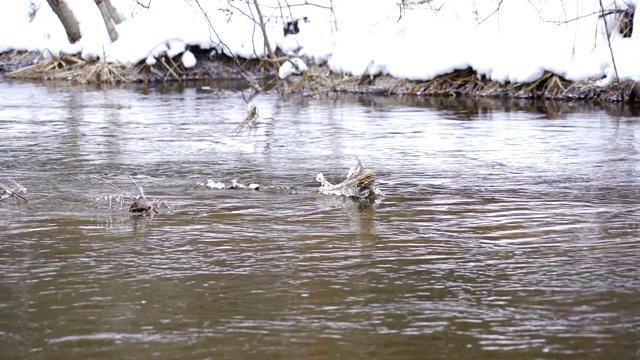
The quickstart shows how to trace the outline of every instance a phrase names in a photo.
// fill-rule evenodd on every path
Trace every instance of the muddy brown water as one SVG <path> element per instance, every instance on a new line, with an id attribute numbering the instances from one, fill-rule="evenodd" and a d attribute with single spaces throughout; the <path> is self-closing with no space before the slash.
<path id="1" fill-rule="evenodd" d="M 314 99 L 263 94 L 252 99 L 261 112 L 257 127 L 239 136 L 229 136 L 245 114 L 246 105 L 239 92 L 211 92 L 188 86 L 99 89 L 0 81 L 0 183 L 15 179 L 29 189 L 29 203 L 0 202 L 0 359 L 327 359 L 414 359 L 437 358 L 476 359 L 640 359 L 640 206 L 639 119 L 634 112 L 566 106 L 544 108 L 525 103 L 335 95 Z M 314 173 L 321 172 L 333 182 L 344 178 L 356 154 L 376 175 L 386 198 L 377 205 L 317 194 Z M 116 193 L 91 175 L 109 179 L 131 195 L 137 191 L 128 175 L 140 182 L 149 198 L 170 202 L 174 211 L 149 218 L 134 217 L 105 198 Z M 258 182 L 265 191 L 210 190 L 197 185 L 208 180 Z"/>

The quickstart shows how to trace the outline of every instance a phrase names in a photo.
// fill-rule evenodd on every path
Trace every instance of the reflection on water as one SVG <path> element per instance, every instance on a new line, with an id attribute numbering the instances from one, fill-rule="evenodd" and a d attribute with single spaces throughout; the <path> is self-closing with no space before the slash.
<path id="1" fill-rule="evenodd" d="M 348 95 L 284 99 L 269 93 L 251 99 L 261 111 L 258 126 L 239 137 L 229 135 L 243 118 L 247 107 L 240 93 L 203 91 L 193 87 L 93 89 L 0 82 L 0 134 L 0 183 L 13 178 L 30 189 L 30 203 L 0 202 L 0 347 L 4 358 L 64 359 L 111 358 L 329 358 L 550 358 L 640 358 L 640 261 L 638 140 L 637 110 L 568 104 L 499 103 L 487 100 L 387 98 Z M 333 182 L 343 179 L 356 154 L 375 172 L 387 197 L 379 205 L 317 195 L 313 173 L 322 172 Z M 137 191 L 128 174 L 142 184 L 149 197 L 170 202 L 175 211 L 150 218 L 134 217 L 104 199 L 115 191 L 91 175 L 110 179 L 130 195 Z M 207 189 L 197 185 L 207 180 L 259 182 L 263 190 L 257 192 Z"/>

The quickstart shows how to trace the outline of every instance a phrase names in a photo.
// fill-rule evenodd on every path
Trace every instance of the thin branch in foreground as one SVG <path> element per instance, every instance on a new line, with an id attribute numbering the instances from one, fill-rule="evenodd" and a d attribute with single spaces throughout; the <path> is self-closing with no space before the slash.
<path id="1" fill-rule="evenodd" d="M 245 72 L 238 58 L 231 50 L 228 45 L 226 45 L 216 31 L 208 15 L 198 0 L 194 0 L 196 4 L 202 13 L 209 26 L 210 31 L 215 35 L 218 41 L 214 41 L 210 33 L 210 38 L 211 42 L 223 47 L 226 51 L 229 57 L 231 57 L 239 70 L 241 75 L 257 93 L 263 91 L 262 87 Z"/>
<path id="2" fill-rule="evenodd" d="M 482 20 L 478 22 L 479 23 L 475 26 L 479 26 L 480 25 L 486 21 L 495 14 L 498 13 L 502 4 L 502 2 L 505 0 L 500 0 L 497 5 L 496 9 L 490 14 Z"/>
<path id="3" fill-rule="evenodd" d="M 259 5 L 257 0 L 253 0 L 254 5 L 256 9 L 258 16 L 258 23 L 261 29 L 263 36 L 265 45 L 268 53 L 268 57 L 271 59 L 275 59 L 276 57 L 272 49 L 268 38 L 263 16 Z"/>

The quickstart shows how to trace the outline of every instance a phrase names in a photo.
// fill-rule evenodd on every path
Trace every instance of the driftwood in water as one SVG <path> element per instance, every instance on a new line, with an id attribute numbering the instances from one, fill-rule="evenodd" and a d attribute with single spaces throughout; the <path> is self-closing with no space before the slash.
<path id="1" fill-rule="evenodd" d="M 139 185 L 130 175 L 129 177 L 133 182 L 137 188 L 139 193 L 138 195 L 134 196 L 126 194 L 122 189 L 109 180 L 96 176 L 91 176 L 106 183 L 111 187 L 111 188 L 119 192 L 114 196 L 108 195 L 110 208 L 112 205 L 112 201 L 116 199 L 118 206 L 123 206 L 125 200 L 131 201 L 128 211 L 134 213 L 144 215 L 151 215 L 159 213 L 158 209 L 165 207 L 171 210 L 171 208 L 165 201 L 152 201 L 147 198 L 141 185 Z"/>
<path id="2" fill-rule="evenodd" d="M 134 199 L 134 200 L 129 209 L 129 212 L 138 213 L 145 215 L 150 215 L 153 213 L 157 214 L 158 213 L 157 209 L 153 206 L 152 202 L 145 197 L 139 196 Z"/>
<path id="3" fill-rule="evenodd" d="M 13 180 L 10 180 L 10 186 L 7 186 L 1 183 L 0 184 L 0 201 L 5 200 L 9 198 L 15 198 L 19 202 L 27 202 L 28 200 L 26 197 L 27 193 L 27 189 L 23 186 Z"/>
<path id="4" fill-rule="evenodd" d="M 156 208 L 157 206 L 147 199 L 144 193 L 142 186 L 137 183 L 131 176 L 129 176 L 139 190 L 139 195 L 135 197 L 133 203 L 130 205 L 129 212 L 138 213 L 145 215 L 150 215 L 153 213 L 157 214 L 158 212 Z"/>
<path id="5" fill-rule="evenodd" d="M 322 173 L 318 173 L 316 176 L 316 180 L 322 184 L 318 190 L 323 194 L 345 196 L 360 199 L 371 199 L 380 198 L 385 195 L 378 189 L 374 186 L 375 178 L 372 172 L 364 169 L 364 168 L 360 160 L 356 155 L 356 165 L 350 169 L 345 180 L 339 184 L 335 185 L 326 180 Z"/>

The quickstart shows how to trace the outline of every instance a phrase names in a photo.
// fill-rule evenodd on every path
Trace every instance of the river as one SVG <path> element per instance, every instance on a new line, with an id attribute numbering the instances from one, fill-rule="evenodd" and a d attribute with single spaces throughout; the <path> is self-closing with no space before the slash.
<path id="1" fill-rule="evenodd" d="M 7 184 L 12 179 L 27 187 L 29 202 L 0 201 L 0 359 L 426 359 L 640 359 L 640 161 L 640 120 L 637 110 L 587 105 L 332 94 L 315 98 L 261 93 L 250 100 L 260 109 L 258 123 L 237 136 L 232 134 L 247 112 L 241 92 L 204 90 L 199 86 L 128 86 L 104 88 L 61 84 L 37 84 L 0 80 L 0 182 Z M 378 203 L 318 194 L 315 174 L 321 172 L 332 182 L 341 182 L 358 155 L 386 196 Z M 103 180 L 108 180 L 131 196 L 139 192 L 131 178 L 144 188 L 147 197 L 171 206 L 150 217 L 133 216 L 113 198 L 119 193 Z M 206 188 L 207 180 L 229 183 L 260 183 L 259 191 Z"/>

